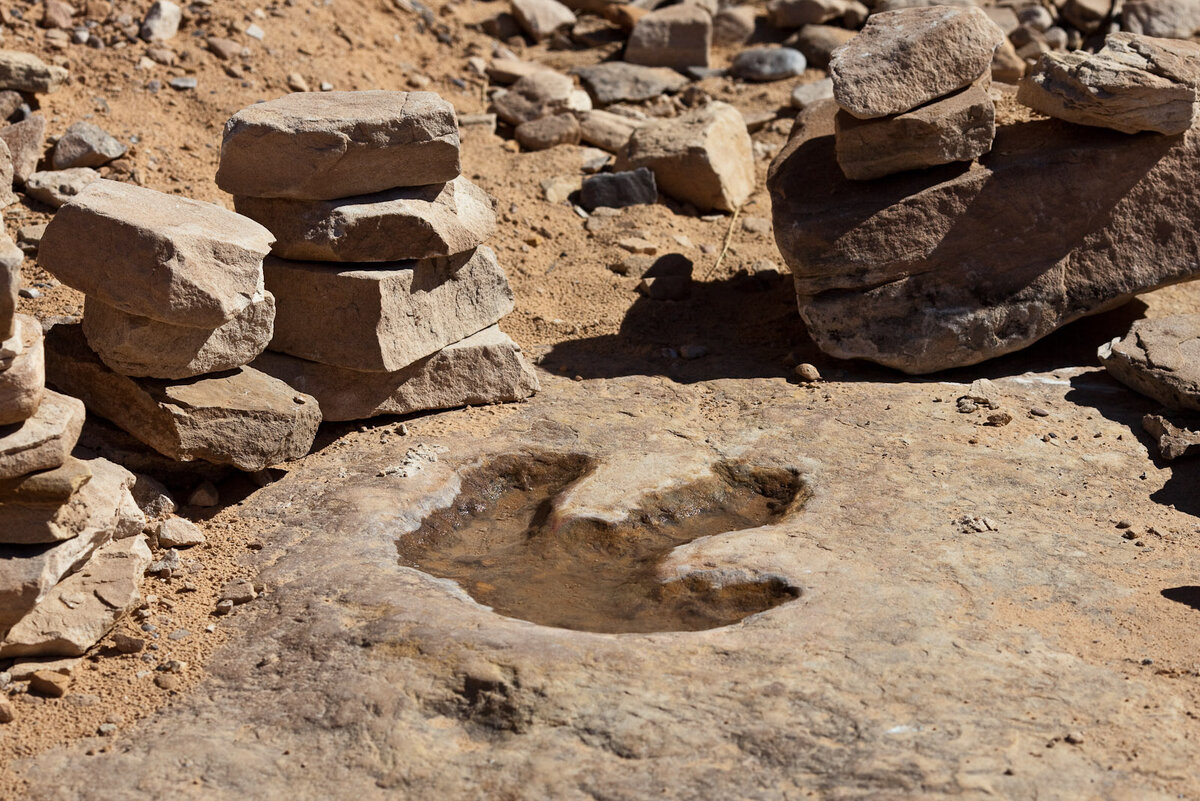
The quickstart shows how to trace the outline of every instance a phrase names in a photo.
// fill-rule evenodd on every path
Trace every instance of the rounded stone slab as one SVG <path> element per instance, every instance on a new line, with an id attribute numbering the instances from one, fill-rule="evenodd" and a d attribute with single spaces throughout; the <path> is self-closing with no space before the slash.
<path id="1" fill-rule="evenodd" d="M 235 317 L 215 329 L 180 326 L 126 313 L 92 297 L 86 298 L 82 329 L 91 347 L 108 367 L 123 375 L 167 379 L 180 379 L 237 368 L 249 363 L 265 349 L 272 336 L 275 313 L 274 296 L 264 290 L 260 299 L 254 301 Z"/>
<path id="2" fill-rule="evenodd" d="M 271 198 L 235 197 L 236 211 L 262 224 L 276 237 L 273 254 L 286 259 L 343 262 L 374 262 L 443 257 L 475 249 L 495 231 L 495 216 L 489 195 L 461 175 L 446 184 L 394 189 L 379 193 L 338 200 L 308 201 Z"/>
<path id="3" fill-rule="evenodd" d="M 856 117 L 866 119 L 901 113 L 971 84 L 990 68 L 994 52 L 1004 40 L 1004 33 L 982 10 L 974 7 L 933 6 L 925 8 L 911 8 L 872 15 L 860 33 L 833 53 L 829 64 L 836 102 L 846 111 Z"/>
<path id="4" fill-rule="evenodd" d="M 62 467 L 0 482 L 0 514 L 5 524 L 0 531 L 0 544 L 43 544 L 73 539 L 94 522 L 98 513 L 108 514 L 119 506 L 127 485 L 113 482 L 109 476 L 102 475 L 93 483 L 94 475 L 89 463 L 69 457 Z"/>
<path id="5" fill-rule="evenodd" d="M 219 187 L 234 195 L 304 199 L 333 199 L 367 194 L 397 187 L 445 183 L 460 174 L 459 139 L 456 113 L 450 104 L 432 92 L 364 91 L 352 92 L 296 93 L 240 110 L 226 123 L 216 181 Z"/>
<path id="6" fill-rule="evenodd" d="M 0 479 L 13 478 L 37 471 L 55 468 L 63 464 L 77 442 L 85 417 L 85 408 L 81 400 L 46 390 L 37 413 L 19 425 L 0 428 Z"/>
<path id="7" fill-rule="evenodd" d="M 1137 320 L 1124 338 L 1118 338 L 1100 347 L 1098 357 L 1108 373 L 1131 388 L 1171 408 L 1200 411 L 1200 313 Z"/>
<path id="8" fill-rule="evenodd" d="M 0 345 L 0 426 L 18 423 L 27 419 L 35 414 L 43 397 L 45 380 L 42 328 L 36 319 L 27 315 L 17 315 L 12 337 Z M 10 358 L 4 358 L 11 347 L 16 353 Z"/>
<path id="9" fill-rule="evenodd" d="M 38 253 L 39 263 L 65 284 L 125 312 L 177 325 L 214 328 L 235 317 L 262 296 L 262 262 L 273 240 L 269 231 L 255 222 L 216 205 L 103 179 L 93 182 L 57 212 L 46 229 Z"/>

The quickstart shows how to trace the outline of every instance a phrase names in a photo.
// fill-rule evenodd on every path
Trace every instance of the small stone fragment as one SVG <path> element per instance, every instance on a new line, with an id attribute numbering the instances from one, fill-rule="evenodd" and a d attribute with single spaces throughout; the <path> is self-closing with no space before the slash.
<path id="1" fill-rule="evenodd" d="M 522 148 L 533 151 L 544 150 L 560 145 L 576 145 L 580 142 L 581 130 L 574 114 L 564 113 L 544 117 L 517 125 L 513 135 Z"/>
<path id="2" fill-rule="evenodd" d="M 235 605 L 239 605 L 247 603 L 255 599 L 258 595 L 251 580 L 244 578 L 238 578 L 227 583 L 222 590 L 220 596 L 221 601 L 229 600 Z"/>
<path id="3" fill-rule="evenodd" d="M 610 61 L 571 70 L 580 78 L 581 84 L 597 105 L 602 106 L 624 102 L 641 102 L 681 90 L 688 85 L 688 80 L 673 70 L 660 67 L 651 67 L 619 61 Z"/>
<path id="4" fill-rule="evenodd" d="M 45 137 L 46 118 L 39 114 L 33 114 L 22 121 L 0 128 L 0 140 L 4 141 L 10 152 L 12 160 L 14 182 L 18 185 L 24 185 L 29 176 L 36 171 L 38 163 L 42 156 Z"/>
<path id="5" fill-rule="evenodd" d="M 1160 457 L 1168 461 L 1187 456 L 1200 455 L 1200 431 L 1175 425 L 1162 415 L 1148 414 L 1142 418 L 1142 427 L 1155 441 Z"/>
<path id="6" fill-rule="evenodd" d="M 177 34 L 182 18 L 182 8 L 169 0 L 156 0 L 147 13 L 142 23 L 139 34 L 142 39 L 149 42 L 161 42 L 172 38 Z"/>
<path id="7" fill-rule="evenodd" d="M 100 127 L 88 122 L 78 122 L 71 126 L 59 139 L 52 151 L 50 159 L 54 170 L 102 166 L 124 155 L 128 149 Z"/>
<path id="8" fill-rule="evenodd" d="M 53 698 L 59 698 L 65 695 L 70 685 L 70 676 L 46 670 L 39 670 L 30 677 L 30 691 L 42 695 Z"/>
<path id="9" fill-rule="evenodd" d="M 513 14 L 522 29 L 537 42 L 550 38 L 556 32 L 575 24 L 576 16 L 569 8 L 556 0 L 511 0 Z"/>
<path id="10" fill-rule="evenodd" d="M 132 654 L 140 652 L 145 648 L 145 639 L 118 632 L 113 635 L 112 639 L 115 649 L 122 654 Z"/>
<path id="11" fill-rule="evenodd" d="M 809 363 L 802 363 L 797 365 L 794 372 L 799 379 L 806 382 L 816 382 L 821 380 L 821 375 L 817 368 L 813 365 Z"/>
<path id="12" fill-rule="evenodd" d="M 635 205 L 656 203 L 658 196 L 654 173 L 646 167 L 640 167 L 631 171 L 597 174 L 583 180 L 580 195 L 580 205 L 588 212 L 600 207 L 619 208 Z"/>
<path id="13" fill-rule="evenodd" d="M 100 173 L 89 167 L 77 167 L 69 169 L 37 172 L 30 175 L 25 183 L 25 190 L 28 196 L 53 208 L 58 208 L 71 200 L 90 184 L 100 178 Z"/>
<path id="14" fill-rule="evenodd" d="M 734 58 L 731 68 L 732 75 L 743 80 L 761 82 L 770 82 L 798 76 L 803 74 L 807 66 L 805 58 L 801 52 L 787 47 L 771 48 L 763 48 L 745 49 Z"/>
<path id="15" fill-rule="evenodd" d="M 187 548 L 202 544 L 207 540 L 201 529 L 192 522 L 183 518 L 173 517 L 159 523 L 156 530 L 159 547 L 164 548 Z"/>

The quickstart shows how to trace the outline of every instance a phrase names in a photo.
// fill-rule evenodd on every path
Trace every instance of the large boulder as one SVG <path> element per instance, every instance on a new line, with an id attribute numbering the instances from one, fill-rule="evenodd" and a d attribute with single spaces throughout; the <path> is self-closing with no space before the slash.
<path id="1" fill-rule="evenodd" d="M 1125 0 L 1121 14 L 1122 30 L 1157 37 L 1188 39 L 1200 30 L 1200 5 L 1193 0 Z"/>
<path id="2" fill-rule="evenodd" d="M 769 176 L 777 244 L 794 274 L 801 315 L 818 345 L 832 356 L 872 360 L 914 374 L 972 364 L 1023 348 L 1076 318 L 1119 306 L 1139 292 L 1197 277 L 1200 246 L 1200 194 L 1180 190 L 1200 179 L 1200 131 L 1194 128 L 1180 137 L 1136 137 L 1049 120 L 999 124 L 993 149 L 974 166 L 951 165 L 891 176 L 865 185 L 844 179 L 837 165 L 831 119 L 835 110 L 827 104 L 820 120 L 812 110 L 803 113 L 792 138 L 773 163 Z"/>

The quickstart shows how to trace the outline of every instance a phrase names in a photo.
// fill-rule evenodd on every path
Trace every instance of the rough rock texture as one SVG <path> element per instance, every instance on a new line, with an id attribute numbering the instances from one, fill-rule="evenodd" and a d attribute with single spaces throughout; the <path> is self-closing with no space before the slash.
<path id="1" fill-rule="evenodd" d="M 362 419 L 388 414 L 409 414 L 422 411 L 523 400 L 539 389 L 538 379 L 516 344 L 496 326 L 491 326 L 401 370 L 391 373 L 363 372 L 334 367 L 273 352 L 264 353 L 251 365 L 318 399 L 325 421 L 340 421 Z"/>
<path id="2" fill-rule="evenodd" d="M 85 407 L 80 400 L 50 391 L 46 391 L 35 415 L 17 426 L 0 429 L 0 479 L 9 479 L 37 471 L 55 468 L 63 464 L 78 440 L 85 416 Z"/>
<path id="3" fill-rule="evenodd" d="M 642 126 L 642 122 L 613 113 L 601 110 L 584 111 L 577 115 L 580 123 L 580 133 L 582 141 L 612 153 L 618 153 L 627 143 L 635 130 Z"/>
<path id="4" fill-rule="evenodd" d="M 139 601 L 142 575 L 151 562 L 151 553 L 143 536 L 111 541 L 98 548 L 78 571 L 53 588 L 35 608 L 13 626 L 0 644 L 0 658 L 18 657 L 81 656 L 107 633 L 119 619 Z"/>
<path id="5" fill-rule="evenodd" d="M 0 137 L 9 149 L 12 159 L 14 180 L 16 184 L 21 185 L 36 171 L 37 165 L 42 155 L 46 124 L 45 117 L 40 114 L 34 114 L 25 120 L 0 128 Z"/>
<path id="6" fill-rule="evenodd" d="M 686 78 L 674 70 L 658 67 L 649 67 L 618 61 L 611 61 L 575 68 L 572 72 L 578 76 L 581 84 L 588 93 L 596 105 L 603 106 L 621 102 L 639 102 L 652 99 L 664 94 L 677 92 L 689 83 Z"/>
<path id="7" fill-rule="evenodd" d="M 954 94 L 911 111 L 892 117 L 860 120 L 841 110 L 836 118 L 836 151 L 838 163 L 846 177 L 856 180 L 868 180 L 907 170 L 924 168 L 959 161 L 970 161 L 990 151 L 995 133 L 995 107 L 988 90 L 989 80 L 984 80 Z"/>
<path id="8" fill-rule="evenodd" d="M 855 117 L 866 119 L 901 113 L 973 83 L 990 68 L 994 52 L 1004 39 L 1004 34 L 981 9 L 970 7 L 935 6 L 873 14 L 860 34 L 833 53 L 829 67 L 838 104 Z"/>
<path id="9" fill-rule="evenodd" d="M 10 338 L 0 343 L 0 427 L 24 421 L 35 414 L 43 397 L 45 380 L 41 325 L 34 317 L 18 314 L 15 321 L 14 332 Z"/>
<path id="10" fill-rule="evenodd" d="M 177 33 L 182 20 L 182 10 L 180 6 L 170 0 L 156 0 L 150 7 L 145 16 L 141 25 L 139 34 L 142 39 L 148 42 L 159 42 L 168 40 L 174 37 Z"/>
<path id="11" fill-rule="evenodd" d="M 179 325 L 214 328 L 234 317 L 260 298 L 263 287 L 261 264 L 274 239 L 260 224 L 215 205 L 167 194 L 129 184 L 102 179 L 94 182 L 55 214 L 43 236 L 38 252 L 39 264 L 65 284 L 125 312 Z"/>
<path id="12" fill-rule="evenodd" d="M 381 265 L 348 265 L 342 268 L 268 258 L 264 266 L 269 287 L 276 297 L 277 311 L 271 349 L 326 364 L 364 371 L 393 372 L 496 323 L 513 308 L 513 294 L 491 248 L 480 247 L 476 251 L 444 259 Z"/>
<path id="13" fill-rule="evenodd" d="M 491 236 L 495 227 L 495 216 L 489 195 L 461 175 L 446 184 L 394 189 L 379 193 L 337 200 L 315 201 L 244 197 L 235 197 L 235 210 L 265 226 L 276 239 L 271 253 L 286 259 L 340 262 L 378 262 L 441 257 L 472 250 Z"/>
<path id="14" fill-rule="evenodd" d="M 77 536 L 60 542 L 36 545 L 0 545 L 0 630 L 6 630 L 24 616 L 40 602 L 62 578 L 73 572 L 87 560 L 97 548 L 110 540 L 118 520 L 122 490 L 133 484 L 133 476 L 123 468 L 102 459 L 88 461 L 93 477 L 84 487 L 96 498 L 108 501 L 88 505 L 90 516 Z"/>
<path id="15" fill-rule="evenodd" d="M 794 274 L 801 315 L 821 349 L 840 358 L 865 358 L 915 374 L 971 364 L 1025 347 L 1073 319 L 1121 305 L 1138 292 L 1196 277 L 1200 235 L 1200 198 L 1174 189 L 1200 168 L 1200 130 L 1177 137 L 1134 137 L 1052 121 L 1000 123 L 992 151 L 975 167 L 947 166 L 859 185 L 841 177 L 828 128 L 809 118 L 773 163 L 769 179 L 777 245 Z"/>
<path id="16" fill-rule="evenodd" d="M 24 255 L 4 232 L 0 237 L 0 342 L 9 338 L 13 333 L 21 280 L 20 268 Z"/>
<path id="17" fill-rule="evenodd" d="M 210 377 L 202 377 L 179 382 L 166 382 L 153 379 L 133 379 L 113 372 L 89 349 L 78 325 L 57 325 L 47 335 L 47 371 L 49 384 L 82 399 L 93 412 L 107 419 L 159 452 L 178 461 L 200 460 L 233 466 L 246 471 L 254 471 L 304 455 L 312 445 L 321 416 L 315 400 L 248 366 Z"/>
<path id="18" fill-rule="evenodd" d="M 569 8 L 556 0 L 511 0 L 513 14 L 521 28 L 536 41 L 540 42 L 552 36 L 555 32 L 575 24 L 576 16 Z"/>
<path id="19" fill-rule="evenodd" d="M 100 178 L 100 173 L 89 167 L 77 167 L 72 169 L 35 172 L 28 177 L 25 183 L 25 191 L 32 198 L 53 208 L 58 208 L 71 200 L 90 184 Z"/>
<path id="20" fill-rule="evenodd" d="M 858 28 L 870 12 L 866 5 L 855 0 L 771 0 L 767 5 L 768 18 L 773 26 L 779 28 L 792 28 L 832 21 L 841 18 L 846 21 L 848 28 Z"/>
<path id="21" fill-rule="evenodd" d="M 797 49 L 805 56 L 808 65 L 823 69 L 828 67 L 833 52 L 855 36 L 857 32 L 838 27 L 826 25 L 806 25 L 787 41 L 788 45 Z"/>
<path id="22" fill-rule="evenodd" d="M 491 106 L 500 119 L 515 126 L 547 116 L 568 111 L 585 111 L 591 108 L 591 101 L 587 93 L 576 89 L 571 79 L 559 73 L 542 70 L 520 78 L 507 91 L 494 97 Z"/>
<path id="23" fill-rule="evenodd" d="M 688 4 L 678 4 L 653 11 L 640 19 L 629 36 L 624 53 L 625 62 L 647 66 L 682 68 L 690 66 L 708 67 L 712 34 L 712 16 L 699 6 Z"/>
<path id="24" fill-rule="evenodd" d="M 18 197 L 13 189 L 14 179 L 14 166 L 11 152 L 4 140 L 0 138 L 0 210 L 18 201 Z"/>
<path id="25" fill-rule="evenodd" d="M 0 512 L 6 527 L 0 537 L 0 542 L 7 544 L 32 545 L 51 543 L 72 539 L 91 526 L 107 525 L 114 535 L 123 503 L 134 480 L 133 475 L 123 468 L 105 460 L 82 461 L 69 457 L 61 467 L 28 475 L 22 478 L 5 480 L 0 487 Z"/>
<path id="26" fill-rule="evenodd" d="M 1122 6 L 1121 18 L 1123 30 L 1155 37 L 1187 39 L 1200 30 L 1200 6 L 1192 0 L 1125 0 Z"/>
<path id="27" fill-rule="evenodd" d="M 1183 457 L 1200 455 L 1200 431 L 1175 425 L 1162 415 L 1148 414 L 1143 417 L 1142 424 L 1143 430 L 1154 439 L 1160 457 L 1168 461 Z"/>
<path id="28" fill-rule="evenodd" d="M 126 313 L 90 297 L 86 299 L 82 327 L 89 345 L 109 368 L 123 375 L 164 379 L 180 379 L 237 368 L 247 364 L 266 348 L 272 336 L 275 307 L 273 294 L 264 291 L 260 299 L 253 302 L 237 315 L 214 330 L 180 326 Z"/>
<path id="29" fill-rule="evenodd" d="M 1200 411 L 1200 314 L 1188 314 L 1136 321 L 1128 334 L 1102 346 L 1098 354 L 1101 362 L 1110 375 L 1130 387 L 1172 408 Z"/>
<path id="30" fill-rule="evenodd" d="M 573 113 L 561 113 L 522 123 L 514 129 L 514 137 L 524 150 L 545 150 L 558 145 L 578 145 L 581 138 L 581 129 Z"/>
<path id="31" fill-rule="evenodd" d="M 68 128 L 59 139 L 49 155 L 53 170 L 102 166 L 126 154 L 127 148 L 107 132 L 92 123 L 78 122 Z"/>
<path id="32" fill-rule="evenodd" d="M 584 179 L 581 186 L 579 203 L 585 210 L 592 211 L 599 207 L 621 208 L 633 205 L 656 203 L 658 196 L 654 173 L 644 166 L 632 171 L 597 174 Z"/>
<path id="33" fill-rule="evenodd" d="M 220 188 L 234 195 L 307 199 L 331 199 L 372 193 L 401 186 L 415 186 L 448 182 L 460 173 L 458 126 L 454 107 L 432 92 L 361 91 L 357 92 L 296 93 L 240 110 L 226 123 L 216 181 Z"/>
<path id="34" fill-rule="evenodd" d="M 1110 128 L 1127 133 L 1150 131 L 1172 135 L 1181 133 L 1191 127 L 1196 117 L 1198 88 L 1200 84 L 1200 45 L 1189 42 L 1164 41 L 1121 34 L 1111 38 L 1104 49 L 1094 54 L 1084 52 L 1044 53 L 1020 85 L 1017 100 L 1046 115 L 1079 124 Z"/>
<path id="35" fill-rule="evenodd" d="M 740 206 L 753 191 L 755 179 L 752 145 L 743 117 L 734 107 L 722 102 L 714 102 L 674 118 L 651 122 L 634 132 L 623 151 L 619 154 L 615 168 L 620 172 L 646 166 L 654 173 L 658 189 L 664 193 L 704 210 L 716 209 L 730 211 Z"/>
<path id="36" fill-rule="evenodd" d="M 34 55 L 26 52 L 0 49 L 0 90 L 13 90 L 24 93 L 45 94 L 55 92 L 63 82 L 67 80 L 69 73 L 65 68 L 46 64 Z"/>
<path id="37" fill-rule="evenodd" d="M 112 799 L 112 787 L 132 788 L 125 795 L 215 799 L 362 798 L 474 798 L 481 794 L 516 799 L 921 799 L 929 801 L 1079 797 L 1161 801 L 1200 794 L 1195 762 L 1192 688 L 1184 677 L 1156 646 L 1158 636 L 1190 637 L 1196 612 L 1159 596 L 1161 589 L 1195 584 L 1187 540 L 1196 520 L 1186 512 L 1151 505 L 1155 527 L 1177 529 L 1148 554 L 1119 538 L 1109 519 L 1173 482 L 1170 470 L 1149 470 L 1144 447 L 1125 425 L 1099 416 L 1080 431 L 1104 430 L 1104 439 L 1051 444 L 1039 439 L 1045 425 L 1022 415 L 1004 429 L 978 428 L 930 396 L 955 391 L 922 382 L 877 382 L 839 415 L 779 377 L 680 383 L 657 376 L 623 375 L 596 383 L 549 378 L 549 390 L 468 432 L 418 438 L 449 451 L 410 477 L 376 475 L 414 447 L 413 437 L 362 436 L 350 447 L 329 448 L 244 502 L 265 548 L 255 558 L 272 595 L 221 625 L 229 637 L 206 665 L 205 681 L 111 740 L 85 739 L 20 762 L 32 798 Z M 430 511 L 452 504 L 468 465 L 523 451 L 581 454 L 609 466 L 672 446 L 672 439 L 697 458 L 797 461 L 813 498 L 777 523 L 723 534 L 676 549 L 661 567 L 668 575 L 775 576 L 801 589 L 799 598 L 733 625 L 699 632 L 605 635 L 537 625 L 486 609 L 455 584 L 398 563 L 396 548 Z M 1015 405 L 1075 409 L 1069 393 L 1112 395 L 1094 370 L 1000 379 Z M 1062 498 L 1046 480 L 1060 474 L 1098 489 Z M 956 521 L 965 515 L 997 520 L 1001 530 L 964 533 Z M 882 410 L 920 409 L 923 434 L 914 437 L 912 416 Z M 1144 631 L 1147 606 L 1161 611 L 1160 628 Z M 728 408 L 708 412 L 716 386 Z M 986 437 L 984 447 L 963 447 L 967 435 Z M 1122 744 L 1155 743 L 1132 754 Z M 870 433 L 850 422 L 871 419 Z"/>

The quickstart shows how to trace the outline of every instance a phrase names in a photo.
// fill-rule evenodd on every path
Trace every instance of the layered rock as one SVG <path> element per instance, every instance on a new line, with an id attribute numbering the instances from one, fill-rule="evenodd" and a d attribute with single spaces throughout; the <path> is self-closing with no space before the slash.
<path id="1" fill-rule="evenodd" d="M 55 92 L 67 79 L 70 73 L 64 68 L 47 64 L 33 54 L 20 51 L 0 50 L 0 90 L 13 90 L 24 93 L 37 94 L 45 94 Z"/>
<path id="2" fill-rule="evenodd" d="M 837 167 L 830 120 L 836 110 L 826 107 L 824 124 L 810 116 L 773 163 L 769 179 L 777 245 L 794 274 L 801 315 L 821 349 L 836 357 L 868 359 L 915 374 L 971 364 L 1023 348 L 1074 319 L 1118 306 L 1137 293 L 1197 276 L 1196 253 L 1200 251 L 1200 199 L 1176 188 L 1200 177 L 1200 134 L 1194 128 L 1179 137 L 1134 137 L 1052 121 L 1014 122 L 998 126 L 993 150 L 974 167 L 947 166 L 897 175 L 862 185 L 844 179 Z"/>
<path id="3" fill-rule="evenodd" d="M 1186 314 L 1166 317 L 1137 320 L 1125 337 L 1116 339 L 1100 347 L 1098 356 L 1108 373 L 1131 388 L 1171 408 L 1200 411 L 1200 314 Z"/>
<path id="4" fill-rule="evenodd" d="M 78 399 L 46 390 L 36 413 L 15 427 L 0 429 L 0 480 L 19 477 L 32 472 L 56 468 L 63 464 L 76 444 L 85 418 L 85 407 Z"/>
<path id="5" fill-rule="evenodd" d="M 0 426 L 8 425 L 22 422 L 35 414 L 42 399 L 45 379 L 41 327 L 35 318 L 18 314 L 15 318 L 13 333 L 8 339 L 0 343 Z"/>

